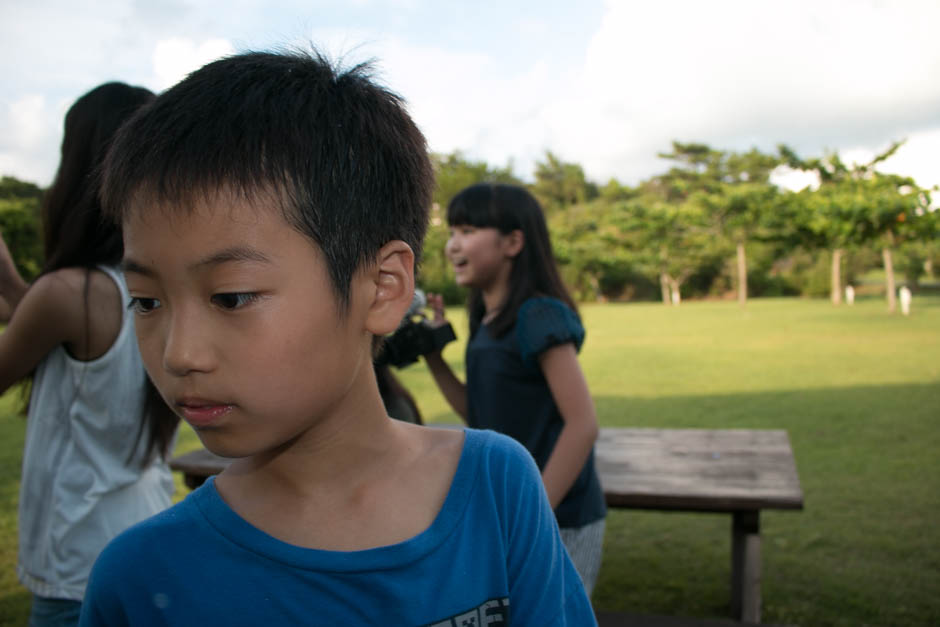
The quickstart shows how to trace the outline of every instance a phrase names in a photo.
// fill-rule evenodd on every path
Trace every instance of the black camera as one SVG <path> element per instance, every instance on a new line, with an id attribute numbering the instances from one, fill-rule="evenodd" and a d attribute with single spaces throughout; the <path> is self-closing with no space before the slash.
<path id="1" fill-rule="evenodd" d="M 456 336 L 451 325 L 447 323 L 441 326 L 432 326 L 423 314 L 423 310 L 426 306 L 426 299 L 424 294 L 419 288 L 415 293 L 412 304 L 397 330 L 392 334 L 386 337 L 375 361 L 377 365 L 390 365 L 401 368 L 417 361 L 420 356 L 439 351 L 450 342 L 456 340 Z"/>

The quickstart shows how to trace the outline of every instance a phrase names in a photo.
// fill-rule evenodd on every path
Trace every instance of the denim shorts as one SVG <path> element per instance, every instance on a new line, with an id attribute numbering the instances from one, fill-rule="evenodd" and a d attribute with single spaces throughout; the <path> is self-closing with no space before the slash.
<path id="1" fill-rule="evenodd" d="M 78 627 L 81 606 L 81 601 L 44 597 L 33 595 L 32 606 L 28 626 L 33 627 Z"/>

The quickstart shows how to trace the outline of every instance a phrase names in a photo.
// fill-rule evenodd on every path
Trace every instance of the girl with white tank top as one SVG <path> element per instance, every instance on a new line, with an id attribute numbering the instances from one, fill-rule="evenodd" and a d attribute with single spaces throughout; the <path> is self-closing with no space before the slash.
<path id="1" fill-rule="evenodd" d="M 19 579 L 33 594 L 29 626 L 77 625 L 81 602 L 92 565 L 101 549 L 120 532 L 169 506 L 174 485 L 165 459 L 173 444 L 178 420 L 159 399 L 146 375 L 136 341 L 133 316 L 127 309 L 129 294 L 117 266 L 124 252 L 120 228 L 102 218 L 95 177 L 111 139 L 125 120 L 154 97 L 147 89 L 109 82 L 80 97 L 67 113 L 59 171 L 43 202 L 45 259 L 41 275 L 30 285 L 21 277 L 10 251 L 0 236 L 0 321 L 8 325 L 0 335 L 0 394 L 21 380 L 31 381 L 19 502 Z"/>

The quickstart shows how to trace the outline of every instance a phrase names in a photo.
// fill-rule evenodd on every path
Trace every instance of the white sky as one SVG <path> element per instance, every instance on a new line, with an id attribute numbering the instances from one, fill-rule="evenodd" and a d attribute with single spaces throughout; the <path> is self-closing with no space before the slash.
<path id="1" fill-rule="evenodd" d="M 705 142 L 719 149 L 771 151 L 784 142 L 806 157 L 837 149 L 846 161 L 865 161 L 897 139 L 908 142 L 882 169 L 912 176 L 922 185 L 940 184 L 940 36 L 940 3 L 935 0 L 793 0 L 786 2 L 758 0 L 518 0 L 450 2 L 443 0 L 143 0 L 0 0 L 0 172 L 47 185 L 56 171 L 63 115 L 76 98 L 105 80 L 121 80 L 160 91 L 209 60 L 234 51 L 315 42 L 333 56 L 345 55 L 352 62 L 376 56 L 382 80 L 404 97 L 434 151 L 458 150 L 499 167 L 512 161 L 516 174 L 527 180 L 546 149 L 583 166 L 589 178 L 602 184 L 612 177 L 631 184 L 669 167 L 656 153 L 668 151 L 672 140 Z"/>

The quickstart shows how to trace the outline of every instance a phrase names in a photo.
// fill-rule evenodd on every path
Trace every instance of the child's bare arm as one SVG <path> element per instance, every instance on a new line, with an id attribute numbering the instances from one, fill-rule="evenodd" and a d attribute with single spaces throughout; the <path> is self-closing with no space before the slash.
<path id="1" fill-rule="evenodd" d="M 598 434 L 598 426 L 595 409 L 585 378 L 578 362 L 574 345 L 569 342 L 549 348 L 539 356 L 539 362 L 564 423 L 562 430 L 553 450 L 542 471 L 542 476 L 552 509 L 559 505 L 575 481 L 591 451 Z"/>
<path id="2" fill-rule="evenodd" d="M 16 268 L 14 261 L 5 241 L 0 232 L 0 322 L 8 322 L 23 296 L 28 289 L 28 285 L 23 279 Z"/>
<path id="3" fill-rule="evenodd" d="M 60 277 L 58 272 L 45 275 L 36 281 L 19 302 L 6 329 L 0 336 L 0 392 L 4 391 L 31 371 L 57 345 L 73 341 L 81 332 L 82 310 L 76 306 L 76 300 L 81 304 L 81 299 L 76 299 L 74 287 Z"/>
<path id="4" fill-rule="evenodd" d="M 450 367 L 443 358 L 442 353 L 440 351 L 423 356 L 436 383 L 451 407 L 465 421 L 467 416 L 467 401 L 466 386 L 455 375 Z M 447 322 L 444 312 L 443 298 L 437 294 L 427 294 L 429 308 L 433 311 L 432 325 L 442 325 Z"/>
<path id="5" fill-rule="evenodd" d="M 426 362 L 436 383 L 451 407 L 462 419 L 466 421 L 467 411 L 466 386 L 454 374 L 450 367 L 444 360 L 440 352 L 425 355 Z"/>
<path id="6" fill-rule="evenodd" d="M 15 308 L 8 302 L 6 298 L 0 295 L 0 323 L 8 323 L 10 319 Z"/>

